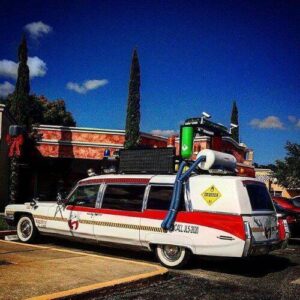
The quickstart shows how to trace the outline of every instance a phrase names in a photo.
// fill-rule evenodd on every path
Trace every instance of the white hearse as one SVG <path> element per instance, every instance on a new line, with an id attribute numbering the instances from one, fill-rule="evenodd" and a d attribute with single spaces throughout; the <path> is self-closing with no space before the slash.
<path id="1" fill-rule="evenodd" d="M 209 174 L 202 174 L 192 173 L 183 181 L 180 190 L 178 186 L 178 175 L 119 175 L 113 174 L 90 177 L 79 181 L 66 200 L 55 202 L 42 202 L 34 201 L 24 204 L 8 205 L 5 210 L 5 217 L 8 223 L 17 226 L 17 234 L 21 242 L 33 242 L 38 234 L 63 236 L 76 239 L 88 239 L 104 243 L 124 244 L 136 247 L 141 247 L 154 251 L 162 264 L 171 268 L 183 266 L 188 260 L 191 254 L 212 256 L 235 257 L 242 257 L 265 254 L 271 251 L 285 246 L 289 236 L 287 224 L 278 218 L 266 186 L 255 178 Z M 174 213 L 168 226 L 164 223 L 168 218 L 170 213 Z M 177 207 L 172 201 L 177 192 Z"/>

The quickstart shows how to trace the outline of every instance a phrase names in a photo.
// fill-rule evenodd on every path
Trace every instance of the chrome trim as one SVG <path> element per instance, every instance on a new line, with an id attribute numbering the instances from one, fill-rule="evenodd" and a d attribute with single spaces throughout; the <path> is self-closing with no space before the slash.
<path id="1" fill-rule="evenodd" d="M 257 241 L 253 241 L 252 245 L 253 247 L 258 246 L 264 246 L 275 245 L 281 242 L 277 239 L 271 239 L 273 240 Z"/>
<path id="2" fill-rule="evenodd" d="M 101 199 L 99 201 L 99 208 L 102 208 L 103 200 L 104 196 L 107 186 L 107 184 L 105 183 L 102 184 L 103 188 L 102 186 L 102 192 Z"/>
<path id="3" fill-rule="evenodd" d="M 262 216 L 275 216 L 278 214 L 274 211 L 268 211 L 264 213 L 255 213 L 255 212 L 251 214 L 241 214 L 241 216 L 249 217 Z"/>
<path id="4" fill-rule="evenodd" d="M 148 198 L 151 186 L 152 185 L 148 184 L 145 190 L 143 199 L 142 212 L 144 212 L 146 210 L 147 206 Z"/>
<path id="5" fill-rule="evenodd" d="M 217 236 L 218 239 L 227 240 L 231 241 L 236 240 L 232 237 L 230 236 L 226 236 L 220 235 L 222 236 Z"/>
<path id="6" fill-rule="evenodd" d="M 189 179 L 185 184 L 185 194 L 184 192 L 185 196 L 185 203 L 186 211 L 191 212 L 193 210 L 192 205 L 191 197 L 190 192 L 190 186 Z"/>
<path id="7" fill-rule="evenodd" d="M 99 189 L 97 198 L 95 208 L 101 208 L 103 197 L 105 188 L 105 184 L 103 183 L 101 183 Z"/>
<path id="8" fill-rule="evenodd" d="M 253 238 L 252 237 L 252 233 L 251 228 L 249 222 L 245 221 L 247 222 L 244 222 L 245 236 L 246 237 L 245 242 L 243 253 L 242 257 L 243 256 L 248 256 L 252 247 L 252 242 Z"/>

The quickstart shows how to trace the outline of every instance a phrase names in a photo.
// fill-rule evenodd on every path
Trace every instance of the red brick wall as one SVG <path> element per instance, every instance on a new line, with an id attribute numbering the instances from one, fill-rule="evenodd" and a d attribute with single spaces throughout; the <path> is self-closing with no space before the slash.
<path id="1" fill-rule="evenodd" d="M 78 146 L 71 146 L 57 145 L 45 144 L 41 144 L 37 146 L 37 147 L 42 156 L 47 157 L 54 157 L 73 158 L 96 159 L 102 159 L 103 157 L 104 152 L 106 149 L 110 149 L 111 153 L 112 154 L 115 150 L 116 152 L 117 148 L 109 147 L 100 147 Z"/>
<path id="2" fill-rule="evenodd" d="M 41 154 L 46 157 L 86 158 L 87 159 L 103 159 L 103 154 L 105 149 L 110 149 L 112 153 L 121 148 L 124 143 L 125 137 L 124 133 L 117 132 L 108 134 L 104 131 L 102 134 L 100 130 L 97 132 L 92 132 L 85 130 L 80 131 L 80 128 L 71 130 L 60 129 L 50 130 L 46 128 L 38 128 L 38 132 L 42 134 L 42 139 L 40 143 L 37 147 Z M 234 155 L 239 163 L 243 163 L 245 160 L 245 155 L 246 149 L 238 147 L 234 142 L 228 141 L 223 139 L 220 150 Z M 141 136 L 141 144 L 153 147 L 167 147 L 168 143 L 167 138 L 164 139 L 146 134 Z M 198 152 L 204 149 L 211 149 L 211 144 L 210 139 L 194 140 L 194 153 L 193 158 L 195 158 Z M 86 145 L 63 145 L 67 142 L 77 143 L 76 142 L 86 143 Z M 179 155 L 179 142 L 177 138 L 175 145 L 177 155 Z M 96 146 L 88 144 L 93 143 L 103 144 L 103 148 L 101 145 Z M 44 140 L 52 141 L 52 144 Z"/>
<path id="3" fill-rule="evenodd" d="M 38 132 L 43 134 L 43 139 L 51 140 L 68 141 L 84 142 L 95 143 L 99 143 L 120 144 L 124 144 L 124 139 L 125 139 L 124 135 L 118 134 L 105 134 L 85 132 L 81 132 L 54 130 L 38 130 L 40 131 Z"/>
<path id="4" fill-rule="evenodd" d="M 117 132 L 109 134 L 101 131 L 95 132 L 84 132 L 85 130 L 80 131 L 80 129 L 74 130 L 56 129 L 38 128 L 37 126 L 38 133 L 42 135 L 41 141 L 38 143 L 37 148 L 43 157 L 49 157 L 77 158 L 92 159 L 102 159 L 105 150 L 110 148 L 111 154 L 123 146 L 125 139 L 125 135 Z M 149 135 L 141 135 L 141 144 L 153 147 L 167 147 L 167 138 L 163 139 L 158 137 L 152 137 Z M 89 145 L 92 143 L 103 144 L 103 146 L 99 145 Z M 65 145 L 65 143 L 72 143 L 76 145 Z M 76 144 L 77 142 L 86 143 L 81 145 Z"/>

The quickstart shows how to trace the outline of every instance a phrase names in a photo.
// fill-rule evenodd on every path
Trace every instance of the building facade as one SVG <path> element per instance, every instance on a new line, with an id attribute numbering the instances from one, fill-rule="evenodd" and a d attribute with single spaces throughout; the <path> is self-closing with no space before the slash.
<path id="1" fill-rule="evenodd" d="M 103 169 L 103 162 L 104 152 L 108 150 L 112 156 L 119 150 L 123 148 L 125 137 L 125 130 L 118 130 L 91 128 L 69 127 L 46 125 L 41 125 L 33 127 L 37 138 L 36 143 L 27 149 L 20 166 L 20 196 L 18 201 L 22 203 L 26 201 L 30 201 L 34 196 L 40 198 L 40 200 L 55 200 L 57 192 L 64 192 L 65 194 L 71 190 L 73 185 L 80 179 L 87 177 L 87 170 L 93 168 L 98 175 Z M 229 137 L 223 137 L 218 149 L 215 149 L 214 142 L 212 138 L 205 136 L 196 136 L 194 142 L 194 159 L 198 152 L 204 149 L 213 149 L 235 155 L 241 175 L 246 168 L 253 170 L 251 156 L 254 153 L 243 144 L 239 144 Z M 7 146 L 3 137 L 7 134 L 9 125 L 13 123 L 8 114 L 3 114 L 4 110 L 2 112 L 2 121 L 1 154 L 1 184 L 2 182 L 1 211 L 8 200 L 9 168 L 7 154 Z M 177 156 L 179 154 L 179 138 L 174 137 L 170 138 L 152 135 L 147 133 L 141 133 L 141 145 L 152 148 L 175 147 Z"/>
<path id="2" fill-rule="evenodd" d="M 9 173 L 10 175 L 9 169 L 8 148 L 6 141 L 6 137 L 8 133 L 9 126 L 15 123 L 12 117 L 5 108 L 6 105 L 0 104 L 0 211 L 2 211 L 4 207 L 8 202 L 9 196 Z"/>
<path id="3" fill-rule="evenodd" d="M 270 169 L 259 168 L 255 168 L 255 171 L 256 177 L 260 180 L 265 183 L 268 188 L 271 195 L 274 196 L 278 196 L 282 197 L 291 198 L 300 195 L 300 188 L 296 189 L 291 189 L 283 188 L 285 187 L 279 185 L 273 171 Z"/>

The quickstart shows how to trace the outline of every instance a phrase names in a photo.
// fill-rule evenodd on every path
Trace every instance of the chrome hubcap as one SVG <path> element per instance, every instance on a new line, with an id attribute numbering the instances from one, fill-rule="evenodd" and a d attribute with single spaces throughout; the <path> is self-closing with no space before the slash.
<path id="1" fill-rule="evenodd" d="M 31 235 L 32 229 L 30 222 L 27 220 L 25 220 L 21 223 L 20 228 L 20 229 L 22 237 L 26 239 L 27 238 Z"/>
<path id="2" fill-rule="evenodd" d="M 164 256 L 170 261 L 175 261 L 179 259 L 181 254 L 181 250 L 180 247 L 169 245 L 165 245 L 163 249 Z"/>

